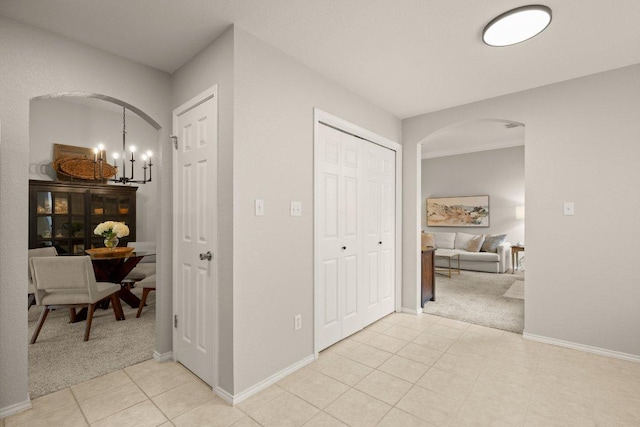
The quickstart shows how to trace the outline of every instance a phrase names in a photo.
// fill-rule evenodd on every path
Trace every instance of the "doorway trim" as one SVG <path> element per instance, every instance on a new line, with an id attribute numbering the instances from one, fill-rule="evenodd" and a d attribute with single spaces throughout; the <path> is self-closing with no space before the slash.
<path id="1" fill-rule="evenodd" d="M 395 212 L 396 216 L 395 245 L 395 312 L 402 312 L 402 176 L 402 145 L 345 120 L 314 107 L 314 187 L 314 263 L 313 279 L 314 289 L 314 357 L 318 359 L 318 309 L 317 305 L 319 300 L 318 291 L 319 263 L 317 258 L 320 252 L 318 237 L 320 231 L 317 212 L 319 204 L 319 175 L 318 159 L 320 158 L 319 125 L 324 124 L 389 149 L 396 153 L 395 166 Z"/>
<path id="2" fill-rule="evenodd" d="M 178 272 L 175 263 L 178 258 L 177 254 L 178 248 L 177 242 L 178 218 L 176 214 L 176 210 L 179 205 L 178 191 L 176 191 L 177 177 L 176 171 L 178 164 L 177 154 L 178 146 L 173 144 L 178 144 L 177 139 L 173 139 L 172 160 L 173 217 L 172 226 L 172 236 L 173 240 L 172 251 L 172 323 L 176 315 L 177 291 L 176 285 Z M 213 363 L 213 378 L 211 386 L 214 393 L 220 395 L 218 384 L 219 346 L 219 324 L 217 303 L 219 290 L 219 281 L 217 264 L 217 260 L 219 252 L 218 241 L 217 237 L 212 251 L 215 255 L 214 260 L 215 268 L 214 272 L 213 307 L 212 305 L 214 323 L 215 323 L 212 333 L 214 358 Z M 218 102 L 218 85 L 215 84 L 199 94 L 174 109 L 172 113 L 172 137 L 178 123 L 178 117 L 188 111 L 213 98 Z M 178 336 L 175 323 L 173 323 L 172 334 L 172 360 L 177 361 L 176 353 Z M 216 223 L 215 228 L 216 236 L 219 230 Z M 218 134 L 219 132 L 219 117 L 216 120 L 218 124 Z M 216 109 L 218 116 L 219 114 L 219 105 Z M 215 189 L 217 194 L 218 188 Z"/>

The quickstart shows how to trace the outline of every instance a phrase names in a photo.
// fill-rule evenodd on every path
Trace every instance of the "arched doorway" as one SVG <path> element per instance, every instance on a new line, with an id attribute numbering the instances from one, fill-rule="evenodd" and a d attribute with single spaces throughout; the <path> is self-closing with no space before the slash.
<path id="1" fill-rule="evenodd" d="M 139 320 L 135 318 L 136 310 L 124 304 L 126 318 L 125 322 L 115 322 L 111 310 L 98 310 L 94 318 L 90 340 L 84 343 L 77 330 L 84 328 L 83 323 L 70 325 L 66 323 L 66 313 L 59 312 L 53 316 L 49 315 L 37 342 L 29 347 L 29 385 L 30 397 L 34 398 L 128 366 L 153 357 L 155 348 L 156 322 L 153 292 L 148 306 Z M 159 153 L 160 125 L 137 107 L 113 97 L 92 93 L 65 92 L 31 98 L 29 120 L 29 180 L 56 181 L 57 176 L 51 165 L 54 144 L 62 144 L 90 150 L 102 143 L 108 156 L 107 161 L 112 162 L 110 154 L 122 150 L 124 120 L 126 123 L 126 139 L 128 147 L 133 144 L 142 149 Z M 136 194 L 136 241 L 153 242 L 157 240 L 159 202 L 157 174 L 155 179 L 146 184 L 132 184 L 138 187 Z M 33 329 L 40 307 L 32 307 L 29 311 L 29 330 Z M 106 218 L 102 214 L 93 218 L 93 207 L 90 207 L 90 221 L 115 220 L 119 218 Z M 142 160 L 138 157 L 136 164 L 136 173 L 140 178 L 142 174 Z M 141 294 L 142 290 L 133 288 L 134 294 Z"/>
<path id="2" fill-rule="evenodd" d="M 488 241 L 504 235 L 505 241 L 514 245 L 524 242 L 524 220 L 518 213 L 524 210 L 524 124 L 514 121 L 498 119 L 479 119 L 452 124 L 433 132 L 419 142 L 417 180 L 420 215 L 420 230 L 436 237 L 441 256 L 436 258 L 436 267 L 446 267 L 449 262 L 456 268 L 459 262 L 461 269 L 444 269 L 443 274 L 436 274 L 436 286 L 439 291 L 436 301 L 426 303 L 423 312 L 466 322 L 522 333 L 524 326 L 524 275 L 521 269 L 514 274 L 511 264 L 512 246 L 505 244 L 493 249 L 487 244 L 466 251 L 465 239 Z M 486 197 L 488 213 L 485 221 L 465 224 L 458 221 L 433 221 L 435 204 L 449 198 L 479 195 Z M 460 257 L 447 258 L 447 251 L 461 252 Z M 429 198 L 432 202 L 430 212 L 426 205 Z"/>

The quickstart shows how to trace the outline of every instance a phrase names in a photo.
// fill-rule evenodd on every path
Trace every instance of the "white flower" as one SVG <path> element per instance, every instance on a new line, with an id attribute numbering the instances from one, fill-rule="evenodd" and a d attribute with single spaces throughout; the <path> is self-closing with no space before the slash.
<path id="1" fill-rule="evenodd" d="M 116 222 L 113 227 L 113 231 L 119 239 L 120 238 L 125 237 L 129 235 L 129 228 L 122 222 Z"/>
<path id="2" fill-rule="evenodd" d="M 94 230 L 94 234 L 102 236 L 106 238 L 115 236 L 119 238 L 125 237 L 129 235 L 129 229 L 124 222 L 106 221 L 99 224 Z"/>

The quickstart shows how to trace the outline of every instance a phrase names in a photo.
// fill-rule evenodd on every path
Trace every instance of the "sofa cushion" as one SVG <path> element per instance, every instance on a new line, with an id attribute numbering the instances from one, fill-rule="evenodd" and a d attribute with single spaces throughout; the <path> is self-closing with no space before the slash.
<path id="1" fill-rule="evenodd" d="M 484 241 L 484 235 L 471 234 L 458 232 L 455 238 L 455 249 L 460 249 L 472 252 L 478 252 L 480 249 Z"/>
<path id="2" fill-rule="evenodd" d="M 454 249 L 455 243 L 455 239 L 456 233 L 452 232 L 434 232 L 430 234 L 434 235 L 436 246 L 437 248 L 448 249 Z"/>
<path id="3" fill-rule="evenodd" d="M 494 262 L 499 262 L 499 256 L 497 253 L 485 252 L 469 252 L 460 250 L 459 252 L 461 261 L 471 261 Z"/>
<path id="4" fill-rule="evenodd" d="M 493 253 L 497 252 L 497 247 L 501 244 L 506 241 L 506 234 L 500 234 L 498 235 L 487 235 L 481 249 L 481 252 L 493 252 Z"/>

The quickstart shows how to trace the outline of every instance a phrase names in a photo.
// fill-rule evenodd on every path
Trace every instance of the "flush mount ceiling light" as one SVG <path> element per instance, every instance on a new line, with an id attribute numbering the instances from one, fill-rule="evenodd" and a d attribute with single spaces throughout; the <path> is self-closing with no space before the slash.
<path id="1" fill-rule="evenodd" d="M 529 5 L 513 9 L 500 15 L 487 24 L 483 31 L 483 40 L 486 45 L 500 47 L 507 46 L 519 43 L 529 39 L 540 33 L 550 24 L 552 17 L 551 9 L 542 5 Z"/>

